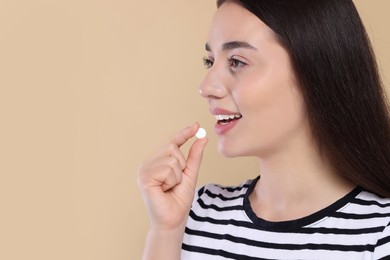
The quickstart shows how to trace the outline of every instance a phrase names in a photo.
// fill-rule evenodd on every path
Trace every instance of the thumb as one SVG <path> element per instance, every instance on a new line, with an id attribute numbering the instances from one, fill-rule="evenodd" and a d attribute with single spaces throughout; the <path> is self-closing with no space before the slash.
<path id="1" fill-rule="evenodd" d="M 186 168 L 182 171 L 187 175 L 196 183 L 197 181 L 198 174 L 202 159 L 203 155 L 203 152 L 205 147 L 208 142 L 208 138 L 200 138 L 195 141 L 192 145 L 190 149 L 188 154 Z"/>

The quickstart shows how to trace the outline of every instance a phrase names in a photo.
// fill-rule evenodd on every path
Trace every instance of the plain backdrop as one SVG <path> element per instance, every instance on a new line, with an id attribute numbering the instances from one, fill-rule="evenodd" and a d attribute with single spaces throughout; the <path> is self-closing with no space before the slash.
<path id="1" fill-rule="evenodd" d="M 212 131 L 214 120 L 209 114 L 206 102 L 199 97 L 197 88 L 205 73 L 202 63 L 205 43 L 211 18 L 216 8 L 214 0 L 154 0 L 148 1 L 117 0 L 0 0 L 0 260 L 132 260 L 140 259 L 148 223 L 147 217 L 136 182 L 137 166 L 177 131 L 197 120 L 208 132 L 210 140 L 205 153 L 199 183 L 215 182 L 228 185 L 235 184 L 258 175 L 256 161 L 251 158 L 225 159 L 216 152 L 216 138 Z M 375 47 L 386 88 L 390 87 L 390 37 L 388 29 L 390 4 L 388 0 L 355 0 Z"/>

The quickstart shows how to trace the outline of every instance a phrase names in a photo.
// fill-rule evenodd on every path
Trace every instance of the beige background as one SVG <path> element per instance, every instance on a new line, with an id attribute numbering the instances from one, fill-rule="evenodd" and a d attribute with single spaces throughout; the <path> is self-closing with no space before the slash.
<path id="1" fill-rule="evenodd" d="M 107 0 L 0 0 L 0 219 L 0 259 L 79 260 L 119 260 L 140 259 L 147 225 L 147 219 L 136 183 L 137 166 L 173 133 L 197 119 L 209 132 L 210 142 L 206 152 L 199 184 L 210 182 L 233 184 L 257 174 L 256 162 L 251 159 L 225 159 L 216 154 L 215 137 L 212 133 L 213 119 L 208 113 L 207 104 L 197 95 L 197 87 L 205 73 L 201 60 L 208 27 L 215 5 L 214 0 L 169 0 L 163 1 Z M 356 0 L 357 4 L 375 44 L 387 88 L 390 80 L 390 35 L 388 31 L 390 2 L 386 0 Z"/>

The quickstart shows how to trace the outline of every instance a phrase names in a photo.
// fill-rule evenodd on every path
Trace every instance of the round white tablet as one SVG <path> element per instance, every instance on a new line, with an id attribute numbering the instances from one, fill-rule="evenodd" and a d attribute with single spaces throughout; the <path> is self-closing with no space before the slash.
<path id="1" fill-rule="evenodd" d="M 199 128 L 196 134 L 196 137 L 200 139 L 201 138 L 207 137 L 206 136 L 206 130 L 203 128 Z"/>

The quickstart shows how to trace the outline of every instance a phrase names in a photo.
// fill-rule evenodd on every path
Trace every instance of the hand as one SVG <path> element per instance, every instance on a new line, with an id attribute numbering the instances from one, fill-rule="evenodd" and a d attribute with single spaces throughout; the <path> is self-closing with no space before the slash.
<path id="1" fill-rule="evenodd" d="M 178 133 L 164 146 L 154 155 L 140 166 L 138 173 L 138 183 L 140 187 L 148 212 L 152 229 L 167 230 L 173 230 L 180 227 L 184 228 L 191 205 L 194 197 L 200 165 L 202 160 L 203 151 L 207 142 L 207 138 L 197 139 L 190 148 L 187 159 L 179 148 L 194 136 L 199 128 L 199 124 L 196 123 L 182 130 Z"/>

